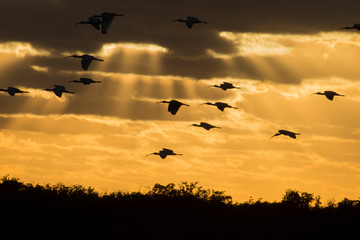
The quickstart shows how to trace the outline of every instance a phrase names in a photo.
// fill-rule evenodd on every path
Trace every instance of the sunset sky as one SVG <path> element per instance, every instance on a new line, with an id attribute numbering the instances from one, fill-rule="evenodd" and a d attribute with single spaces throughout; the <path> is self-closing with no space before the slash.
<path id="1" fill-rule="evenodd" d="M 23 181 L 38 184 L 79 184 L 93 187 L 98 191 L 146 191 L 156 183 L 166 184 L 184 181 L 196 181 L 205 188 L 223 190 L 237 201 L 247 201 L 250 196 L 269 201 L 279 201 L 288 188 L 319 194 L 324 204 L 329 200 L 341 201 L 344 197 L 360 199 L 360 30 L 337 30 L 360 21 L 360 2 L 355 0 L 297 1 L 273 0 L 195 0 L 107 0 L 103 1 L 85 0 L 12 0 L 0 2 L 2 24 L 0 38 L 0 88 L 15 87 L 30 93 L 12 96 L 0 91 L 0 175 L 19 178 Z M 106 35 L 89 25 L 73 25 L 103 11 L 125 14 L 115 18 Z M 75 54 L 91 54 L 105 61 L 93 62 L 87 71 L 81 70 L 80 59 L 64 57 Z M 190 105 L 181 108 L 175 116 L 167 112 L 167 105 L 156 102 L 175 99 Z M 50 88 L 55 84 L 63 85 L 75 95 L 65 94 L 60 98 L 41 89 Z M 196 24 L 190 30 L 184 23 L 171 21 L 189 16 L 197 17 L 209 24 Z M 169 156 L 165 159 L 147 154 L 161 150 L 165 146 L 184 156 Z M 199 104 L 218 101 L 225 102 L 240 109 L 226 109 L 223 113 L 214 107 Z M 301 133 L 296 140 L 282 135 L 269 140 L 281 128 Z M 346 95 L 330 101 L 323 96 L 311 94 L 331 90 Z M 228 82 L 242 88 L 225 91 L 207 86 Z M 201 128 L 187 126 L 202 121 L 221 127 L 207 131 Z M 103 82 L 90 85 L 68 82 L 84 77 Z"/>

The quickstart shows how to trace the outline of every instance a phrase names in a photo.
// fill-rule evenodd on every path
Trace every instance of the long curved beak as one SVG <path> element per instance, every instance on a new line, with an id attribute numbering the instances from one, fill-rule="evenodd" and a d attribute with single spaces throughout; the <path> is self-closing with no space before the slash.
<path id="1" fill-rule="evenodd" d="M 275 134 L 269 138 L 271 139 L 270 140 L 274 137 L 278 135 L 276 134 Z"/>

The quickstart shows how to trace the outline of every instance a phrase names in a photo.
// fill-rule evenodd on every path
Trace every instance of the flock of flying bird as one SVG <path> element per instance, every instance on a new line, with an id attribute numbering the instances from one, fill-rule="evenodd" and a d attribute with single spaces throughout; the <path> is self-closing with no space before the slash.
<path id="1" fill-rule="evenodd" d="M 80 21 L 74 25 L 83 24 L 89 24 L 106 35 L 113 20 L 117 16 L 124 16 L 124 14 L 112 13 L 108 12 L 104 12 L 100 15 L 95 15 L 89 18 L 85 21 Z M 65 58 L 81 58 L 81 68 L 86 71 L 93 61 L 105 61 L 103 60 L 87 54 L 81 55 L 72 55 Z M 164 103 L 168 104 L 168 110 L 173 116 L 177 113 L 181 106 L 188 106 L 190 105 L 174 100 L 167 101 L 165 100 L 157 103 Z M 189 16 L 185 19 L 176 19 L 171 22 L 183 22 L 188 28 L 192 28 L 194 24 L 202 23 L 207 25 L 207 22 L 199 20 L 198 18 Z M 61 98 L 63 93 L 68 93 L 73 94 L 76 92 L 68 91 L 63 85 L 54 85 L 54 88 L 46 88 L 42 91 L 52 91 L 57 97 Z M 207 105 L 216 106 L 221 112 L 228 108 L 239 109 L 230 105 L 223 102 L 210 103 L 212 102 L 207 102 L 200 105 Z M 175 153 L 170 149 L 164 148 L 158 152 L 155 152 L 148 155 L 159 155 L 163 160 L 169 155 L 183 155 Z M 288 130 L 278 130 L 270 139 L 276 136 L 283 135 L 296 139 L 296 135 L 300 135 L 300 133 L 296 133 Z M 6 89 L 0 89 L 0 91 L 6 92 L 11 96 L 15 96 L 15 94 L 26 93 L 30 93 L 27 91 L 23 91 L 15 87 L 9 87 Z M 222 84 L 208 86 L 219 88 L 225 91 L 229 89 L 241 89 L 241 87 L 235 87 L 232 83 L 224 82 Z M 323 92 L 317 92 L 312 94 L 323 95 L 328 99 L 332 101 L 335 96 L 345 96 L 332 91 L 325 91 Z M 80 83 L 87 85 L 94 83 L 101 83 L 101 81 L 95 81 L 89 78 L 80 78 L 80 80 L 73 80 L 68 82 Z M 187 127 L 194 126 L 204 128 L 206 131 L 214 128 L 221 128 L 205 122 L 200 122 L 200 124 L 192 124 Z M 360 30 L 360 24 L 354 24 L 353 26 L 340 28 L 339 30 L 344 29 L 353 29 Z"/>

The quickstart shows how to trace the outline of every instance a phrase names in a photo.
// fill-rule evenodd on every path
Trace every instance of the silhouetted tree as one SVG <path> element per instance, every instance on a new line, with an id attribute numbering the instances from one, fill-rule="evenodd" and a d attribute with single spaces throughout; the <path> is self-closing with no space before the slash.
<path id="1" fill-rule="evenodd" d="M 295 208 L 308 209 L 310 208 L 311 204 L 315 199 L 312 193 L 302 192 L 295 190 L 288 189 L 283 197 L 283 198 L 281 202 L 284 206 Z"/>

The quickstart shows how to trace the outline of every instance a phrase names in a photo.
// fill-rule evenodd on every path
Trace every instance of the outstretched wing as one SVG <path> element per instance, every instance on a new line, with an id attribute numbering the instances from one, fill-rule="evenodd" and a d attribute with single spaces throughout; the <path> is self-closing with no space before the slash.
<path id="1" fill-rule="evenodd" d="M 325 94 L 326 98 L 332 101 L 334 97 L 334 95 L 332 94 Z"/>
<path id="2" fill-rule="evenodd" d="M 174 153 L 173 150 L 165 148 L 163 148 L 162 151 L 167 154 L 171 154 Z"/>
<path id="3" fill-rule="evenodd" d="M 88 68 L 93 59 L 89 56 L 85 56 L 87 57 L 83 57 L 81 61 L 81 65 L 84 70 L 88 70 Z"/>
<path id="4" fill-rule="evenodd" d="M 178 111 L 181 106 L 181 103 L 177 101 L 170 101 L 169 105 L 168 106 L 168 111 L 173 115 L 175 115 Z"/>
<path id="5" fill-rule="evenodd" d="M 103 13 L 101 26 L 102 28 L 102 33 L 105 34 L 106 34 L 114 18 L 114 15 L 112 14 L 107 13 Z"/>

